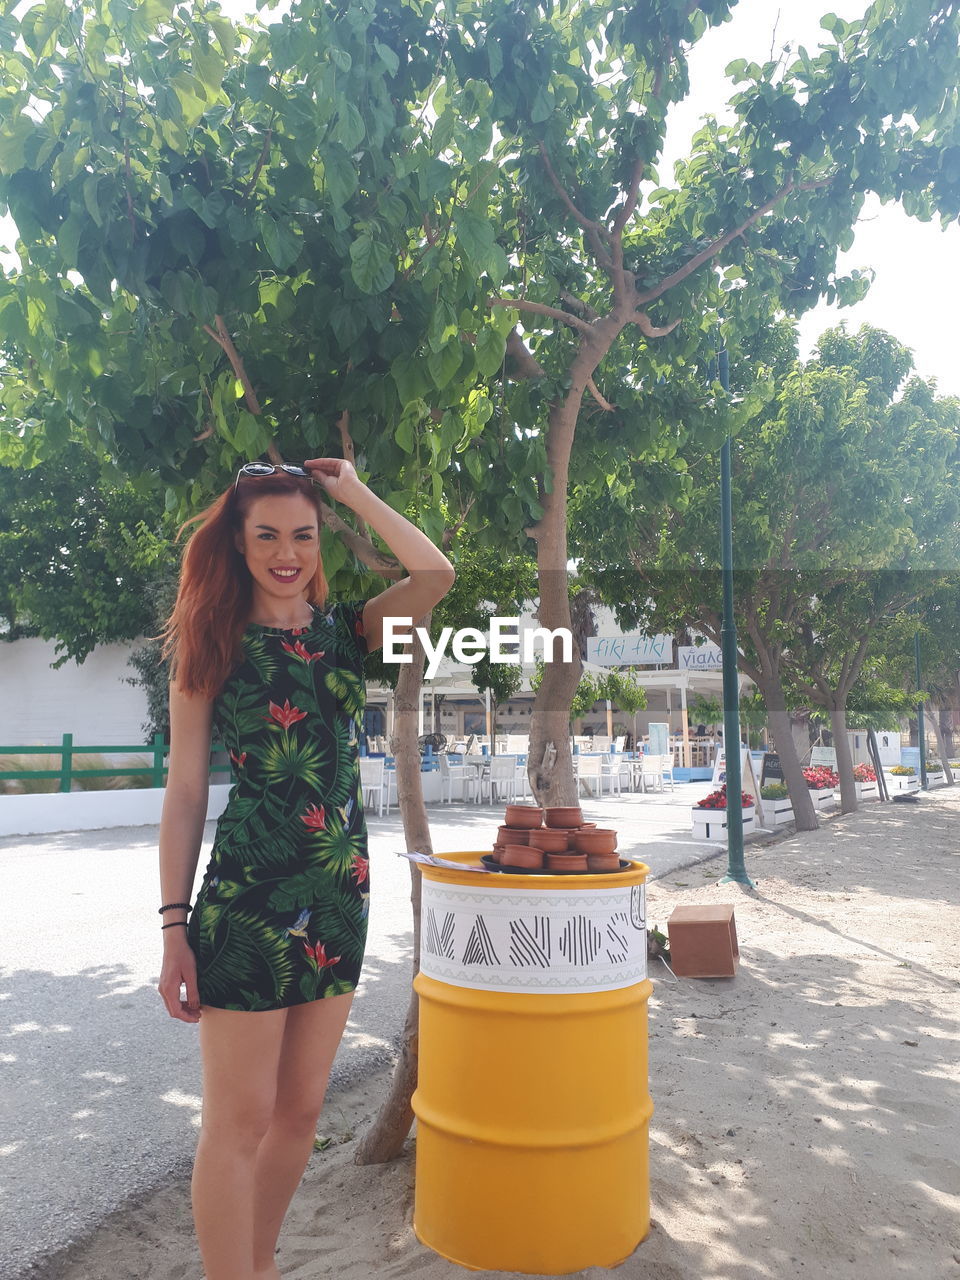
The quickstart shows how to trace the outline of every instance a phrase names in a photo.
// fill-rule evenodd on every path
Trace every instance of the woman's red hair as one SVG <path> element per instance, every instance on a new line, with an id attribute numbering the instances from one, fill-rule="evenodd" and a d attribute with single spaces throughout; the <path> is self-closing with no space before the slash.
<path id="1" fill-rule="evenodd" d="M 317 507 L 318 526 L 322 523 L 317 492 L 311 480 L 280 471 L 265 477 L 241 477 L 235 494 L 233 486 L 201 513 L 182 524 L 178 537 L 193 524 L 198 525 L 185 548 L 176 603 L 162 633 L 163 657 L 170 660 L 172 678 L 182 692 L 213 697 L 220 691 L 231 671 L 241 659 L 241 641 L 252 608 L 252 579 L 244 558 L 235 545 L 235 534 L 241 531 L 252 501 L 264 496 L 303 495 Z M 305 593 L 308 602 L 322 607 L 327 597 L 327 584 L 321 559 Z"/>

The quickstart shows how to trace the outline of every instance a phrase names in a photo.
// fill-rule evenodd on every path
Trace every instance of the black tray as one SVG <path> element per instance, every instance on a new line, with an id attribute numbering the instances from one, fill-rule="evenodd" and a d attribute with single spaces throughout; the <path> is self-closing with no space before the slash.
<path id="1" fill-rule="evenodd" d="M 543 876 L 574 875 L 593 874 L 591 875 L 616 874 L 615 872 L 593 872 L 588 870 L 584 872 L 573 872 L 549 868 L 531 868 L 510 866 L 501 864 L 494 859 L 492 854 L 481 855 L 481 862 L 488 870 L 508 874 Z M 619 870 L 624 870 L 632 866 L 632 862 L 620 858 Z"/>

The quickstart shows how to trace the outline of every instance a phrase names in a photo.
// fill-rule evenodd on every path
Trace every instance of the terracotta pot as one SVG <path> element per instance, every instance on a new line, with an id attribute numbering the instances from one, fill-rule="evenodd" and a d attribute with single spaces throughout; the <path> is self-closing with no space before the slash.
<path id="1" fill-rule="evenodd" d="M 528 868 L 542 868 L 544 856 L 542 851 L 532 848 L 528 845 L 508 845 L 503 848 L 500 858 L 501 865 Z"/>
<path id="2" fill-rule="evenodd" d="M 592 822 L 589 822 L 580 824 L 579 830 L 584 831 L 590 830 L 594 830 L 597 828 L 597 824 Z"/>
<path id="3" fill-rule="evenodd" d="M 550 807 L 544 810 L 546 824 L 548 828 L 569 830 L 580 826 L 582 822 L 582 812 L 579 806 L 571 806 L 567 807 Z"/>
<path id="4" fill-rule="evenodd" d="M 570 873 L 586 873 L 588 869 L 587 859 L 585 855 L 572 853 L 560 854 L 547 853 L 545 857 L 547 869 Z"/>
<path id="5" fill-rule="evenodd" d="M 517 845 L 529 843 L 530 830 L 513 828 L 505 826 L 499 826 L 497 836 L 497 841 L 502 844 L 515 844 Z"/>
<path id="6" fill-rule="evenodd" d="M 530 832 L 528 842 L 531 846 L 549 853 L 562 853 L 569 850 L 569 837 L 566 831 L 541 828 Z"/>
<path id="7" fill-rule="evenodd" d="M 495 843 L 492 848 L 492 855 L 495 861 L 500 862 L 502 858 L 502 854 L 505 847 L 502 843 Z"/>
<path id="8" fill-rule="evenodd" d="M 505 825 L 511 828 L 528 830 L 541 827 L 543 811 L 539 806 L 521 805 L 507 805 L 505 811 Z"/>
<path id="9" fill-rule="evenodd" d="M 577 831 L 572 836 L 574 848 L 579 852 L 585 854 L 611 854 L 617 849 L 617 833 L 611 829 L 596 829 L 591 831 Z"/>
<path id="10" fill-rule="evenodd" d="M 616 872 L 620 870 L 620 859 L 617 853 L 611 854 L 599 854 L 589 855 L 587 859 L 588 868 L 591 873 L 603 873 Z"/>

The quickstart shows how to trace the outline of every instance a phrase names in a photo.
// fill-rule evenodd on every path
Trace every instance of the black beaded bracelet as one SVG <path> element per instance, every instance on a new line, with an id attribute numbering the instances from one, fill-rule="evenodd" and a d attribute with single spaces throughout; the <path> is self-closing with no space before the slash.
<path id="1" fill-rule="evenodd" d="M 172 909 L 182 909 L 191 910 L 191 903 L 170 903 L 162 906 L 158 909 L 158 913 L 162 914 Z"/>
<path id="2" fill-rule="evenodd" d="M 180 925 L 187 927 L 189 922 L 185 921 L 177 922 L 173 922 L 161 926 L 161 929 L 167 929 L 171 927 L 176 927 Z"/>

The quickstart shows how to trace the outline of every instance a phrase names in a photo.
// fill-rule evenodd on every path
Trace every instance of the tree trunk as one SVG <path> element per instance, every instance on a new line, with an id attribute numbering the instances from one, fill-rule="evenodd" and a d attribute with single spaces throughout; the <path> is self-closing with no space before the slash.
<path id="1" fill-rule="evenodd" d="M 768 714 L 770 731 L 780 760 L 793 809 L 797 831 L 816 830 L 819 826 L 818 817 L 802 769 L 802 765 L 793 734 L 790 714 L 786 708 L 786 701 L 782 684 L 776 677 L 768 676 L 759 686 Z"/>
<path id="2" fill-rule="evenodd" d="M 536 693 L 531 721 L 528 754 L 528 777 L 538 803 L 543 807 L 578 805 L 578 792 L 573 770 L 570 734 L 570 707 L 583 670 L 579 653 L 574 649 L 572 663 L 551 661 L 552 654 L 546 652 L 542 683 Z M 561 627 L 571 629 L 566 560 L 565 528 L 559 535 L 559 548 L 556 539 L 541 538 L 539 549 L 540 567 L 539 571 L 540 595 L 538 622 L 540 626 L 554 630 Z M 554 559 L 559 560 L 560 568 L 553 566 Z"/>
<path id="3" fill-rule="evenodd" d="M 845 704 L 846 697 L 833 698 L 829 709 L 833 742 L 837 758 L 837 770 L 840 779 L 841 801 L 841 813 L 855 812 L 859 807 L 853 770 L 853 759 L 846 724 Z"/>
<path id="4" fill-rule="evenodd" d="M 810 726 L 809 711 L 790 713 L 790 729 L 795 749 L 802 763 L 809 753 L 810 749 Z"/>
<path id="5" fill-rule="evenodd" d="M 951 785 L 955 781 L 954 776 L 949 764 L 949 754 L 941 723 L 941 709 L 931 705 L 930 712 L 930 719 L 936 740 L 940 761 L 943 767 L 945 783 Z"/>
<path id="6" fill-rule="evenodd" d="M 411 664 L 401 665 L 395 696 L 395 724 L 391 748 L 396 758 L 398 797 L 407 851 L 433 853 L 430 830 L 423 796 L 417 735 L 419 702 L 425 665 L 425 653 L 414 630 Z M 383 1163 L 400 1155 L 414 1118 L 411 1102 L 418 1076 L 418 995 L 411 989 L 398 1058 L 388 1093 L 370 1127 L 360 1140 L 355 1157 L 356 1164 Z M 421 876 L 419 867 L 410 863 L 414 939 L 413 956 L 413 977 L 419 970 L 421 919 Z M 431 620 L 428 615 L 415 624 L 427 629 Z"/>

